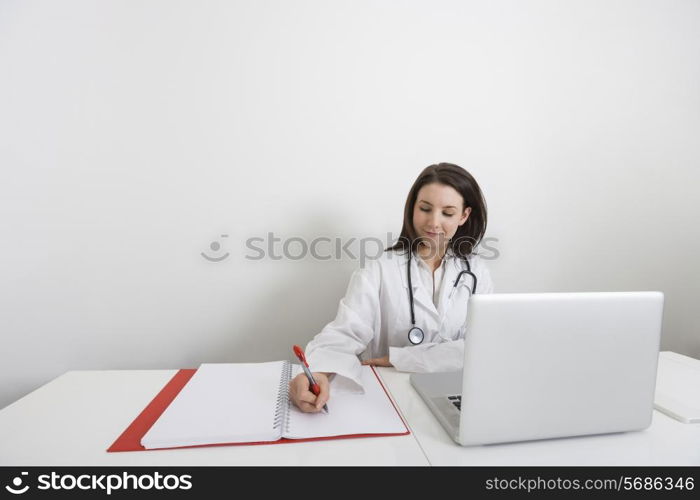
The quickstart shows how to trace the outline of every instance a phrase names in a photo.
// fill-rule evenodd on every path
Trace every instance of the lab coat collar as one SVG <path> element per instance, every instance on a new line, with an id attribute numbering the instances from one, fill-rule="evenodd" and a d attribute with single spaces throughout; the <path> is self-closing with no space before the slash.
<path id="1" fill-rule="evenodd" d="M 470 278 L 464 274 L 458 284 L 456 289 L 454 289 L 454 284 L 460 272 L 466 269 L 466 266 L 460 258 L 452 254 L 444 257 L 449 260 L 446 264 L 445 273 L 443 277 L 443 285 L 440 294 L 439 306 L 438 311 L 441 317 L 445 315 L 451 303 L 454 299 L 455 294 L 463 287 L 470 285 Z M 450 293 L 453 296 L 450 298 Z"/>
<path id="2" fill-rule="evenodd" d="M 429 312 L 436 318 L 439 316 L 438 312 L 432 300 L 431 295 L 427 289 L 422 285 L 422 281 L 420 277 L 417 259 L 421 258 L 414 252 L 411 261 L 411 278 L 414 302 L 414 307 L 418 306 L 419 304 Z M 407 264 L 408 264 L 408 254 L 399 255 L 399 262 L 400 274 L 403 286 L 408 290 Z"/>

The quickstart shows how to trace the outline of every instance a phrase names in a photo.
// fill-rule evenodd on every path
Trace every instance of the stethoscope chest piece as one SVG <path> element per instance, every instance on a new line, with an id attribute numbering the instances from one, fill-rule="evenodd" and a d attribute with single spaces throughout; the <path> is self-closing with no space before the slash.
<path id="1" fill-rule="evenodd" d="M 414 326 L 409 330 L 408 334 L 408 338 L 412 345 L 416 345 L 421 344 L 424 339 L 424 333 L 422 329 L 416 326 Z"/>

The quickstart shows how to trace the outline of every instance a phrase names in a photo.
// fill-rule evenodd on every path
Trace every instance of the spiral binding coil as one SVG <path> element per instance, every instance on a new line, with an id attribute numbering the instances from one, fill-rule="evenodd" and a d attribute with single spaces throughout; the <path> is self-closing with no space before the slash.
<path id="1" fill-rule="evenodd" d="M 283 432 L 287 430 L 289 425 L 290 412 L 289 411 L 290 404 L 289 393 L 289 382 L 291 379 L 292 366 L 289 361 L 285 361 L 282 369 L 276 406 L 273 428 L 277 429 L 282 426 L 281 431 Z"/>

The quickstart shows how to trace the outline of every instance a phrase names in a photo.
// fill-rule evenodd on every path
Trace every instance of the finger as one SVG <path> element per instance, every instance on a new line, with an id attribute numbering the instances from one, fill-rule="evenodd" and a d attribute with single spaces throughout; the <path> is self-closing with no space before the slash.
<path id="1" fill-rule="evenodd" d="M 292 382 L 296 388 L 297 387 L 300 390 L 309 390 L 310 385 L 308 380 L 306 376 L 303 373 L 298 375 L 292 380 Z"/>
<path id="2" fill-rule="evenodd" d="M 298 380 L 294 385 L 293 391 L 297 394 L 301 395 L 304 394 L 308 395 L 309 394 L 313 395 L 309 381 L 305 378 L 301 380 Z"/>
<path id="3" fill-rule="evenodd" d="M 329 386 L 329 382 L 328 378 L 324 375 L 323 374 L 319 374 L 316 378 L 318 384 L 321 390 L 328 390 Z"/>
<path id="4" fill-rule="evenodd" d="M 317 396 L 312 393 L 308 391 L 306 391 L 302 393 L 297 395 L 297 399 L 301 402 L 310 403 L 308 404 L 314 405 L 317 401 Z"/>
<path id="5" fill-rule="evenodd" d="M 319 381 L 320 390 L 316 403 L 316 408 L 321 409 L 326 403 L 330 397 L 330 387 L 329 383 L 327 379 L 324 378 Z"/>
<path id="6" fill-rule="evenodd" d="M 368 360 L 367 361 L 362 363 L 364 365 L 374 366 L 381 367 L 394 367 L 386 357 L 384 358 L 376 358 Z"/>
<path id="7" fill-rule="evenodd" d="M 295 395 L 292 398 L 293 403 L 300 409 L 307 411 L 312 408 L 315 409 L 315 396 L 312 397 L 310 401 L 299 397 Z"/>
<path id="8" fill-rule="evenodd" d="M 308 387 L 307 387 L 300 383 L 297 379 L 294 379 L 290 381 L 289 385 L 289 389 L 292 394 L 300 394 L 308 390 Z"/>
<path id="9" fill-rule="evenodd" d="M 304 402 L 300 402 L 301 403 L 297 406 L 302 412 L 309 413 L 315 413 L 319 411 L 313 404 L 308 403 Z"/>
<path id="10" fill-rule="evenodd" d="M 326 402 L 330 396 L 330 385 L 328 382 L 328 378 L 325 374 L 321 373 L 314 373 L 314 377 L 319 389 L 318 394 L 316 397 L 316 408 L 321 409 Z"/>
<path id="11" fill-rule="evenodd" d="M 361 364 L 364 364 L 362 365 L 379 366 L 383 366 L 381 365 L 382 359 L 380 358 L 374 358 L 367 360 Z"/>

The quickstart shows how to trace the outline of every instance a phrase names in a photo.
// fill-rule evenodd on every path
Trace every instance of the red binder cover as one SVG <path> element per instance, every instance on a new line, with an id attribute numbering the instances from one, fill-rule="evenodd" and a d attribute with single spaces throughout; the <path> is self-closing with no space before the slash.
<path id="1" fill-rule="evenodd" d="M 148 451 L 163 449 L 178 449 L 176 448 L 161 448 L 147 449 L 141 445 L 141 439 L 153 425 L 195 373 L 197 369 L 180 369 L 156 396 L 107 450 L 107 452 Z M 374 367 L 371 368 L 373 372 L 406 428 L 406 432 L 400 433 L 368 434 L 359 434 L 299 439 L 293 439 L 283 438 L 273 441 L 242 443 L 224 443 L 178 447 L 179 448 L 195 448 L 215 446 L 253 445 L 264 444 L 275 444 L 299 442 L 369 437 L 398 436 L 410 434 L 408 426 L 386 390 Z"/>

